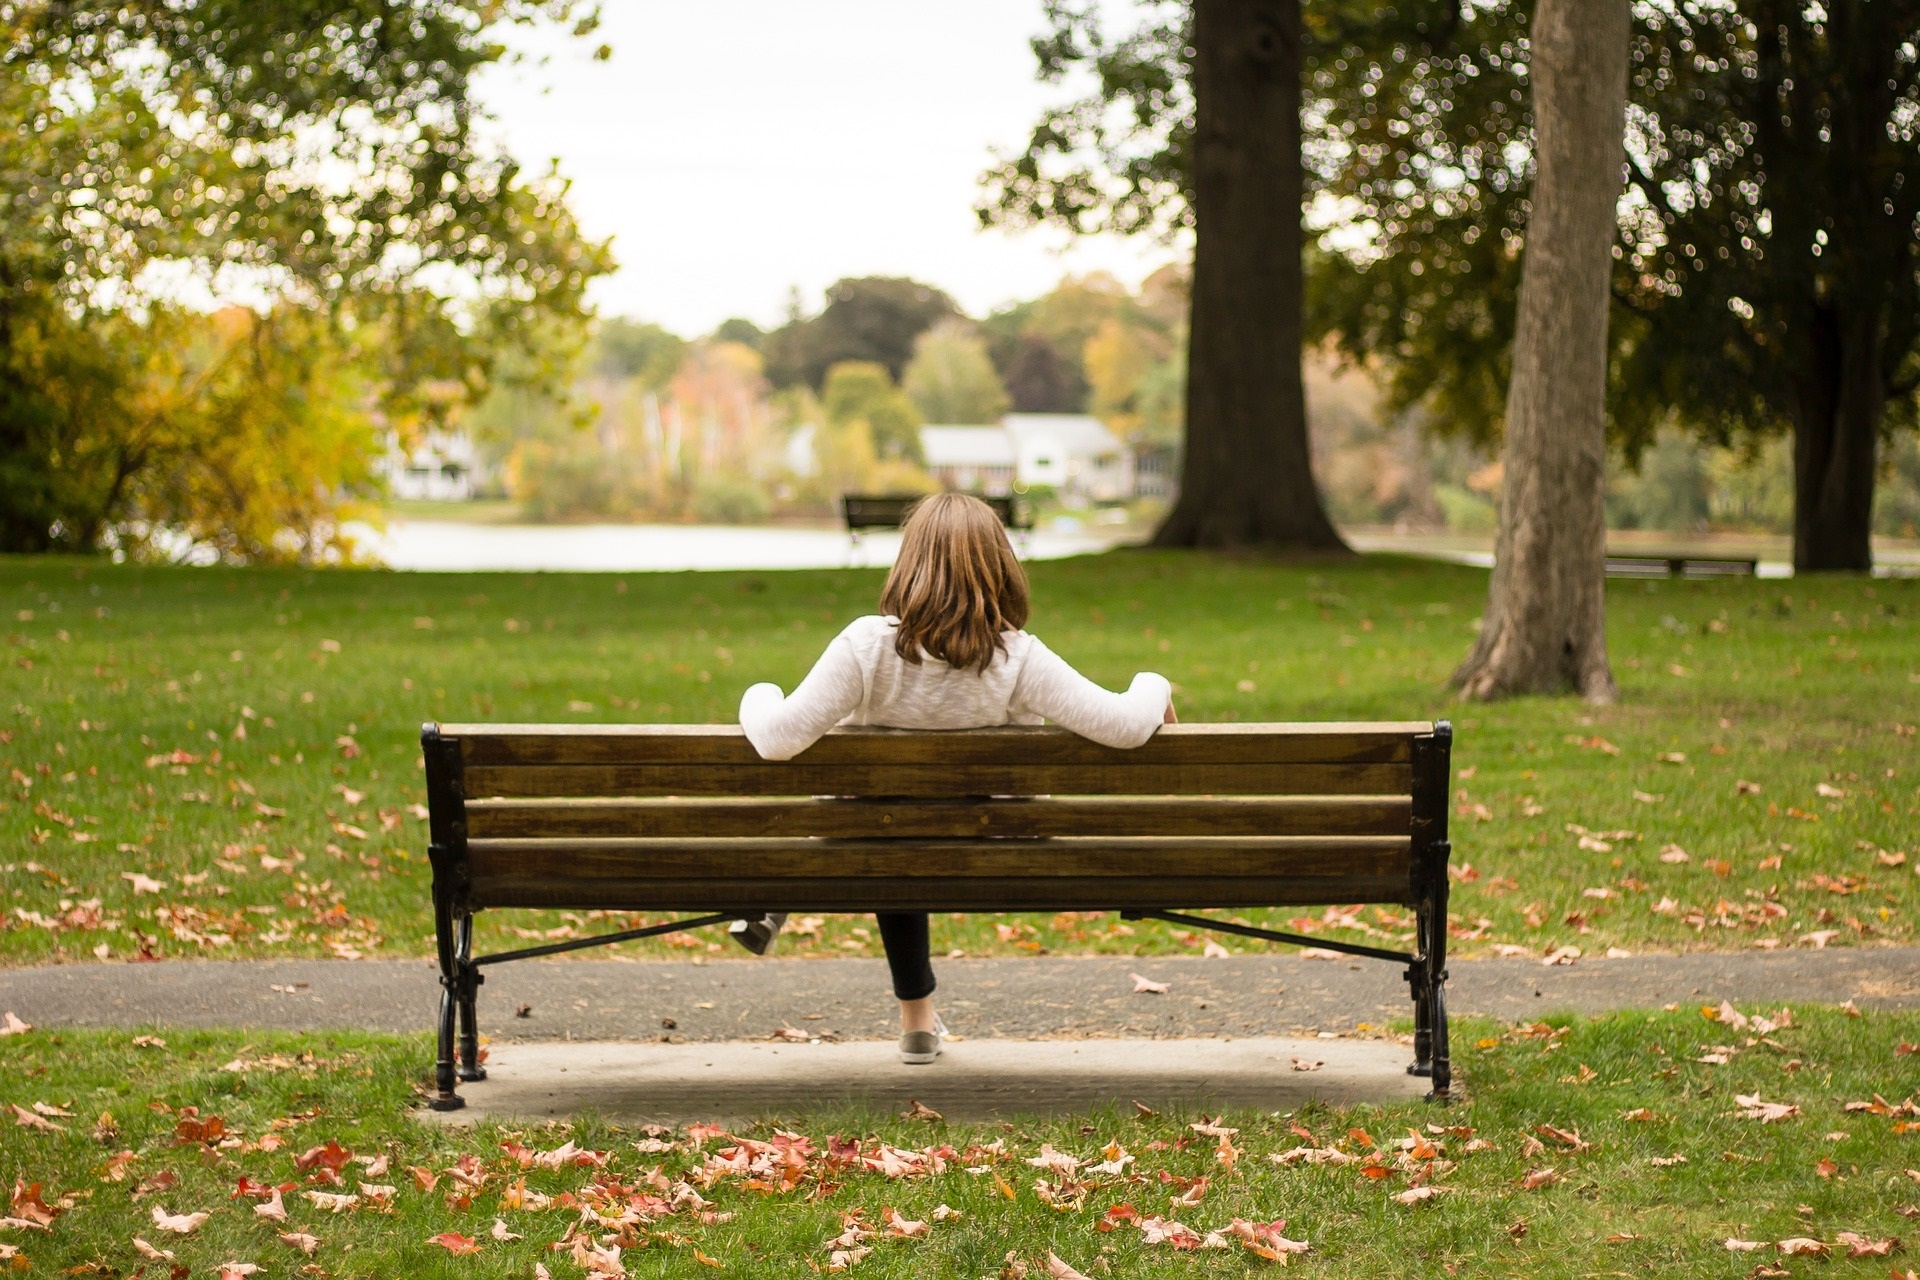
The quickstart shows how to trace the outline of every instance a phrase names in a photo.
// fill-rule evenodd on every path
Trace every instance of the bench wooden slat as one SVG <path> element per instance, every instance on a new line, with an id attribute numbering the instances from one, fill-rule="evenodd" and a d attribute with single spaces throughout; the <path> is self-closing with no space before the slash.
<path id="1" fill-rule="evenodd" d="M 882 840 L 800 839 L 505 839 L 469 841 L 469 853 L 476 882 L 494 875 L 534 872 L 556 880 L 704 878 L 714 880 L 951 876 L 1043 878 L 1113 874 L 1167 877 L 1255 875 L 1301 877 L 1407 874 L 1411 838 L 1403 836 L 1153 837 L 956 840 L 893 838 Z"/>
<path id="2" fill-rule="evenodd" d="M 512 799 L 471 801 L 467 807 L 469 834 L 474 839 L 525 837 L 904 837 L 963 838 L 984 835 L 1027 837 L 1093 835 L 1151 836 L 1406 835 L 1410 828 L 1410 797 L 1346 797 L 1112 798 L 891 802 L 820 799 Z"/>
<path id="3" fill-rule="evenodd" d="M 1406 764 L 1088 764 L 1084 765 L 930 764 L 819 765 L 795 761 L 739 765 L 484 765 L 465 768 L 464 791 L 469 798 L 678 795 L 696 796 L 857 795 L 862 796 L 1053 795 L 1409 795 L 1412 769 Z"/>
<path id="4" fill-rule="evenodd" d="M 657 912 L 744 911 L 782 910 L 855 913 L 882 910 L 945 912 L 1179 909 L 1309 905 L 1355 902 L 1413 904 L 1408 877 L 1352 875 L 1285 879 L 1270 877 L 1188 877 L 1171 883 L 1166 876 L 1020 877 L 927 877 L 716 880 L 704 878 L 680 880 L 618 879 L 588 882 L 553 879 L 522 868 L 511 873 L 474 879 L 470 900 L 473 906 Z"/>
<path id="5" fill-rule="evenodd" d="M 1255 763 L 1396 763 L 1411 760 L 1411 738 L 1432 728 L 1430 723 L 1256 724 L 1232 726 L 1232 733 L 1215 732 L 1223 725 L 1164 726 L 1142 748 L 1111 749 L 1055 727 L 1015 726 L 944 732 L 854 728 L 833 730 L 792 763 L 820 765 L 898 764 Z M 480 726 L 448 725 L 442 732 L 461 741 L 463 762 L 469 767 L 510 764 L 754 764 L 763 762 L 738 726 L 514 725 Z"/>

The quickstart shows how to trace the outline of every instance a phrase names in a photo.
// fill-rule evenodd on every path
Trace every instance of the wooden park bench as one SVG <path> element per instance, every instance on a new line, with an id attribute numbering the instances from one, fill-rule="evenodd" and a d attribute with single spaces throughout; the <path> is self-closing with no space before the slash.
<path id="1" fill-rule="evenodd" d="M 868 529 L 896 529 L 902 527 L 911 509 L 924 495 L 853 495 L 842 495 L 841 503 L 843 518 L 851 541 L 857 546 L 861 534 Z M 1014 532 L 1026 532 L 1032 529 L 1031 513 L 1011 496 L 982 496 L 981 500 L 990 506 L 1006 528 Z"/>
<path id="2" fill-rule="evenodd" d="M 736 726 L 426 725 L 423 732 L 441 995 L 435 1110 L 462 1107 L 455 1080 L 481 1080 L 475 1002 L 484 966 L 702 927 L 771 911 L 1106 912 L 1403 963 L 1414 1003 L 1414 1075 L 1431 1076 L 1433 1098 L 1448 1097 L 1450 1074 L 1445 998 L 1450 725 L 1438 723 L 1172 725 L 1137 750 L 1109 749 L 1052 726 L 939 732 L 838 728 L 790 762 L 763 761 Z M 1411 949 L 1399 950 L 1270 930 L 1189 911 L 1313 904 L 1397 904 L 1416 913 Z M 475 956 L 473 914 L 503 907 L 693 914 L 644 927 Z"/>
<path id="3" fill-rule="evenodd" d="M 1635 578 L 1669 578 L 1701 579 L 1735 577 L 1753 577 L 1757 572 L 1757 560 L 1751 558 L 1611 553 L 1605 557 L 1605 571 L 1608 576 Z"/>

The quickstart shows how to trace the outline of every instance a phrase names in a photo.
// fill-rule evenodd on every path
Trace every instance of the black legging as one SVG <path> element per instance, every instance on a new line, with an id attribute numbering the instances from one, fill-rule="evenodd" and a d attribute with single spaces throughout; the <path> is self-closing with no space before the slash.
<path id="1" fill-rule="evenodd" d="M 936 988 L 936 980 L 930 964 L 929 916 L 925 913 L 876 913 L 875 917 L 883 943 L 896 997 L 901 1000 L 917 1000 L 930 996 Z"/>

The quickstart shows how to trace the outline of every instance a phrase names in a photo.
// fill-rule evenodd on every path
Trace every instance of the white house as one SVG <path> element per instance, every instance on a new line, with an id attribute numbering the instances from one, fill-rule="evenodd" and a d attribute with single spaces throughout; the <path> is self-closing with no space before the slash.
<path id="1" fill-rule="evenodd" d="M 402 449 L 394 432 L 386 432 L 386 451 L 374 464 L 375 470 L 386 478 L 391 496 L 402 499 L 448 501 L 465 501 L 473 498 L 484 467 L 471 438 L 465 431 L 430 430 L 410 452 Z"/>
<path id="2" fill-rule="evenodd" d="M 1070 502 L 1115 502 L 1134 497 L 1133 455 L 1108 428 L 1093 416 L 1057 414 L 1008 414 L 999 425 L 930 425 L 920 429 L 927 471 L 948 487 L 998 496 L 1039 486 L 1051 487 Z"/>
<path id="3" fill-rule="evenodd" d="M 1101 502 L 1123 501 L 1135 496 L 1132 452 L 1098 419 L 1089 415 L 1015 414 L 1005 416 L 1002 426 L 1015 442 L 1020 482 L 1025 486 L 1044 485 L 1052 487 L 1066 497 Z"/>
<path id="4" fill-rule="evenodd" d="M 929 425 L 921 427 L 920 436 L 927 471 L 948 488 L 994 496 L 1005 496 L 1012 493 L 1017 481 L 1017 453 L 1014 438 L 1002 426 Z"/>

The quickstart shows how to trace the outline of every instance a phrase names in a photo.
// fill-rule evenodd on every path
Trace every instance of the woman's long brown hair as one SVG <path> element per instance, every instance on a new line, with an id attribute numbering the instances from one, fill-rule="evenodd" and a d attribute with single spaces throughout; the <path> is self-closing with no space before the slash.
<path id="1" fill-rule="evenodd" d="M 922 651 L 956 669 L 974 669 L 984 674 L 1004 645 L 1003 632 L 1022 629 L 1029 617 L 1029 582 L 993 509 L 974 496 L 942 492 L 915 504 L 904 524 L 902 549 L 887 579 L 879 604 L 883 612 L 900 618 L 894 646 L 901 659 L 918 665 Z"/>

